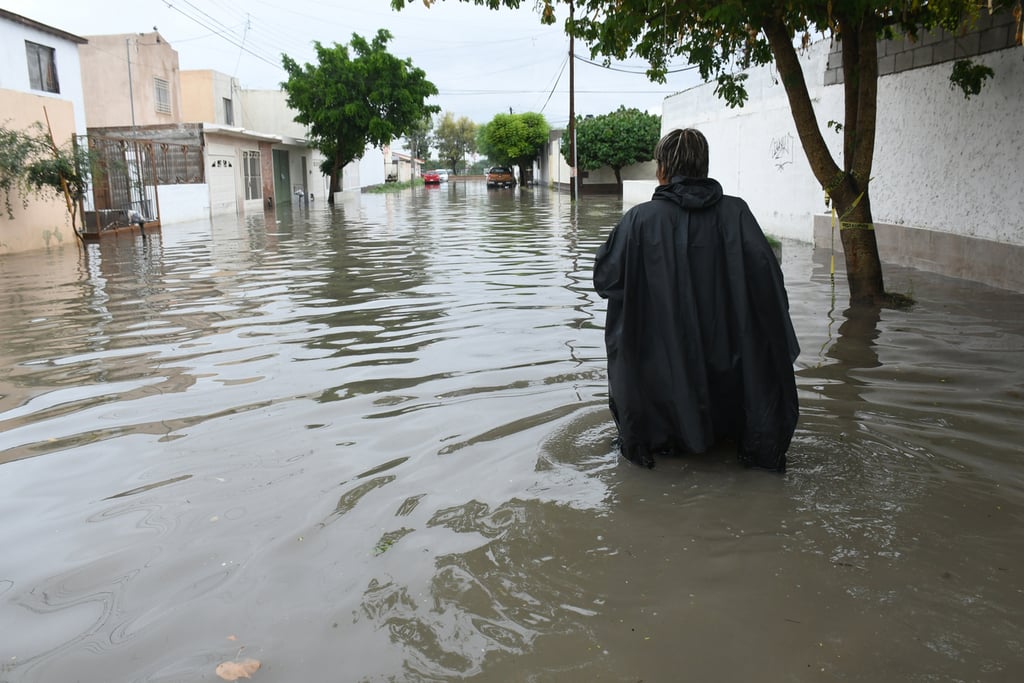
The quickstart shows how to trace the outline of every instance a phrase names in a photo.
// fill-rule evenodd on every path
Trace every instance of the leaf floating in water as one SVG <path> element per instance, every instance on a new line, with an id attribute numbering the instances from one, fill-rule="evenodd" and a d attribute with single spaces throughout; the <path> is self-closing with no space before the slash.
<path id="1" fill-rule="evenodd" d="M 259 669 L 261 665 L 260 660 L 248 659 L 236 662 L 232 661 L 224 662 L 218 665 L 216 669 L 216 674 L 221 678 L 228 681 L 235 681 L 241 678 L 249 679 L 253 673 Z"/>

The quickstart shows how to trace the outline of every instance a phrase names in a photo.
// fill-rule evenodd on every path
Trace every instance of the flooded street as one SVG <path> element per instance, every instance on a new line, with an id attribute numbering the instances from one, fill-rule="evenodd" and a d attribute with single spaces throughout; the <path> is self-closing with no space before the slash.
<path id="1" fill-rule="evenodd" d="M 1024 660 L 1024 295 L 907 269 L 887 268 L 887 287 L 916 297 L 915 309 L 845 316 L 846 283 L 830 286 L 827 253 L 792 241 L 783 245 L 783 266 L 800 347 L 797 377 L 802 412 L 785 475 L 742 469 L 731 451 L 663 461 L 649 472 L 616 457 L 605 382 L 604 304 L 591 289 L 592 256 L 622 211 L 621 201 L 586 197 L 575 214 L 567 198 L 544 190 L 510 191 L 455 183 L 390 195 L 363 195 L 334 207 L 286 208 L 275 224 L 262 216 L 169 226 L 156 235 L 0 258 L 0 682 L 219 681 L 214 669 L 225 660 L 258 659 L 253 682 L 344 681 L 1018 681 Z"/>

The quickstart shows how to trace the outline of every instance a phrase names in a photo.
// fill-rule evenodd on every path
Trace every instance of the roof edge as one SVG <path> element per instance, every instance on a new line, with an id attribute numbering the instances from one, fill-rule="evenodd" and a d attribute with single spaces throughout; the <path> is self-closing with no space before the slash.
<path id="1" fill-rule="evenodd" d="M 14 22 L 55 36 L 78 44 L 84 44 L 89 43 L 87 39 L 82 37 L 42 23 L 4 9 L 0 8 L 0 18 L 4 18 Z"/>

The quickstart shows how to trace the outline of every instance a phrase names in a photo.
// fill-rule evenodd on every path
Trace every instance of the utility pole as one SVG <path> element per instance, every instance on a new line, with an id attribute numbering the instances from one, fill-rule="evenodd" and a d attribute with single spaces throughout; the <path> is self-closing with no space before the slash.
<path id="1" fill-rule="evenodd" d="M 570 200 L 574 202 L 577 198 L 576 142 L 574 95 L 574 37 L 570 31 L 569 52 L 569 121 L 568 128 L 570 151 Z M 569 5 L 569 18 L 571 27 L 574 17 L 574 1 L 570 0 Z"/>

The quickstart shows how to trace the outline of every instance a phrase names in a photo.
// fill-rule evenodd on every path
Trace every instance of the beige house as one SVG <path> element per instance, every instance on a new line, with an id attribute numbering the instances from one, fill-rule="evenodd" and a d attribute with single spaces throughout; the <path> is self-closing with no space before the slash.
<path id="1" fill-rule="evenodd" d="M 127 182 L 96 187 L 97 210 L 133 209 L 163 225 L 218 215 L 269 211 L 298 199 L 305 201 L 321 186 L 317 153 L 306 144 L 304 128 L 295 124 L 280 92 L 275 100 L 246 95 L 234 77 L 211 70 L 179 70 L 177 53 L 158 32 L 91 37 L 93 48 L 82 53 L 82 68 L 90 142 L 107 150 L 129 149 L 123 162 L 111 162 L 115 166 L 139 166 Z"/>
<path id="2" fill-rule="evenodd" d="M 212 70 L 187 70 L 180 73 L 180 86 L 183 97 L 182 117 L 184 121 L 208 122 L 228 126 L 242 125 L 238 112 L 239 108 L 237 95 L 240 91 L 237 78 Z"/>
<path id="3" fill-rule="evenodd" d="M 83 88 L 85 93 L 86 120 L 90 128 L 158 125 L 183 122 L 178 53 L 156 31 L 147 33 L 87 36 L 88 43 L 80 49 Z"/>
<path id="4" fill-rule="evenodd" d="M 45 127 L 47 118 L 58 145 L 69 144 L 73 135 L 85 132 L 83 94 L 79 66 L 79 50 L 87 41 L 83 38 L 0 8 L 0 61 L 4 66 L 0 72 L 0 125 L 12 130 L 28 130 L 38 123 Z M 0 197 L 0 255 L 70 244 L 74 246 L 76 240 L 63 199 L 59 197 L 27 198 L 15 194 L 9 197 Z M 10 205 L 10 214 L 4 204 L 5 198 Z"/>

